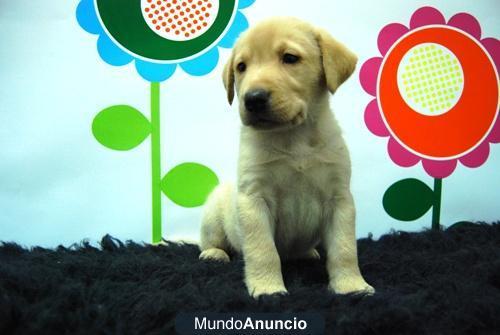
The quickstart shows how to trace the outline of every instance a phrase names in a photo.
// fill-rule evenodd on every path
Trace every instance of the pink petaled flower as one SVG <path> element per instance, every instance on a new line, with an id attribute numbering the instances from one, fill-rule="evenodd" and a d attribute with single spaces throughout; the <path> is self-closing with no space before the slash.
<path id="1" fill-rule="evenodd" d="M 489 156 L 489 143 L 500 143 L 499 91 L 500 41 L 495 38 L 482 38 L 480 25 L 474 17 L 466 13 L 456 14 L 448 20 L 435 8 L 423 7 L 413 13 L 408 27 L 399 23 L 392 23 L 384 27 L 378 35 L 378 48 L 382 56 L 369 59 L 361 66 L 360 81 L 364 90 L 375 98 L 367 105 L 364 118 L 368 129 L 377 136 L 389 137 L 388 152 L 391 159 L 401 167 L 411 167 L 421 161 L 426 173 L 435 178 L 447 178 L 455 169 L 459 160 L 462 165 L 473 168 L 481 166 Z"/>

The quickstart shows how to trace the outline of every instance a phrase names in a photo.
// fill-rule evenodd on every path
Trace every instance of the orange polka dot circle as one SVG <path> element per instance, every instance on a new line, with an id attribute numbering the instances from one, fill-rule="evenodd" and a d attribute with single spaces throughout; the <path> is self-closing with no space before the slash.
<path id="1" fill-rule="evenodd" d="M 179 41 L 190 40 L 200 36 L 208 30 L 215 20 L 218 12 L 219 4 L 219 0 L 142 0 L 141 6 L 144 18 L 149 27 L 157 34 L 169 40 Z"/>

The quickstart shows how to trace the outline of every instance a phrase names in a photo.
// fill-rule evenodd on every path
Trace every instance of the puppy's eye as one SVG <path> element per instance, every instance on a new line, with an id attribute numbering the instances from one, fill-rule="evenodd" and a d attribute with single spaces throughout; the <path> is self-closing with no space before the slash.
<path id="1" fill-rule="evenodd" d="M 237 66 L 237 71 L 241 73 L 245 72 L 246 68 L 246 64 L 244 62 L 240 62 Z"/>
<path id="2" fill-rule="evenodd" d="M 283 63 L 288 64 L 294 64 L 299 62 L 300 61 L 300 57 L 292 54 L 287 53 L 285 54 L 284 54 L 282 59 Z"/>

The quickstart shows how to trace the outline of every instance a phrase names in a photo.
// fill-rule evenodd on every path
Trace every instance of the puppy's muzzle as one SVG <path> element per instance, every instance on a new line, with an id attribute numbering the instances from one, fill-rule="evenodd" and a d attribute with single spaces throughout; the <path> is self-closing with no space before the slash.
<path id="1" fill-rule="evenodd" d="M 269 91 L 262 89 L 255 89 L 247 92 L 244 97 L 245 109 L 250 113 L 255 115 L 252 116 L 259 119 L 263 115 L 268 113 L 270 108 L 270 97 L 271 95 Z"/>

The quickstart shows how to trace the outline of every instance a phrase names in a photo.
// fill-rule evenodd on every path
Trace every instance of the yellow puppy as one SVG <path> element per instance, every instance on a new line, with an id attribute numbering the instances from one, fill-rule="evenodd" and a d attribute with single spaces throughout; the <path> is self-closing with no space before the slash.
<path id="1" fill-rule="evenodd" d="M 281 270 L 281 259 L 304 257 L 319 257 L 315 248 L 321 243 L 327 252 L 327 268 L 330 279 L 329 287 L 332 291 L 342 294 L 353 292 L 373 293 L 374 289 L 366 283 L 359 271 L 355 233 L 355 209 L 350 189 L 351 166 L 348 150 L 341 135 L 341 131 L 330 109 L 329 97 L 354 71 L 357 59 L 355 55 L 325 32 L 297 19 L 289 18 L 275 18 L 260 23 L 240 37 L 224 70 L 224 82 L 230 104 L 237 93 L 242 124 L 237 185 L 222 184 L 214 190 L 207 202 L 201 229 L 200 258 L 230 261 L 227 251 L 234 250 L 243 254 L 245 265 L 245 281 L 249 292 L 254 298 L 264 294 L 286 293 Z"/>

